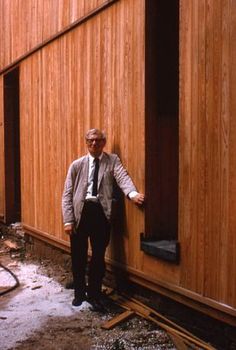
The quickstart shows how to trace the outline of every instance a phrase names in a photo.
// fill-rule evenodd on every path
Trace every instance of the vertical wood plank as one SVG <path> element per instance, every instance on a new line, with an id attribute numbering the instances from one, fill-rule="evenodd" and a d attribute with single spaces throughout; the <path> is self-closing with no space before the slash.
<path id="1" fill-rule="evenodd" d="M 235 283 L 231 282 L 236 280 L 236 237 L 235 233 L 236 221 L 236 217 L 235 213 L 236 209 L 236 183 L 235 179 L 236 159 L 236 154 L 235 150 L 236 146 L 236 120 L 235 116 L 236 110 L 236 101 L 235 97 L 236 81 L 236 71 L 234 68 L 236 64 L 236 5 L 235 1 L 231 0 L 229 2 L 229 38 L 228 36 L 229 44 L 229 60 L 228 64 L 229 74 L 229 113 L 230 119 L 229 142 L 231 151 L 229 154 L 229 225 L 229 234 L 227 252 L 227 261 L 226 274 L 230 271 L 229 277 L 227 280 L 227 296 L 224 300 L 232 305 L 235 305 L 236 297 L 236 292 Z"/>
<path id="2" fill-rule="evenodd" d="M 4 219 L 5 213 L 5 174 L 4 155 L 4 120 L 3 115 L 4 117 L 3 96 L 3 78 L 4 77 L 0 76 L 0 170 L 1 168 L 0 175 L 0 213 L 1 219 Z"/>
<path id="3" fill-rule="evenodd" d="M 24 54 L 66 27 L 85 15 L 94 10 L 106 2 L 108 0 L 91 0 L 87 1 L 83 0 L 55 0 L 51 1 L 31 0 L 0 0 L 1 15 L 0 28 L 1 55 L 0 64 L 0 68 L 6 66 Z"/>
<path id="4" fill-rule="evenodd" d="M 118 153 L 140 191 L 145 191 L 145 158 L 148 151 L 145 147 L 145 96 L 144 79 L 145 75 L 144 0 L 121 0 L 22 62 L 20 69 L 20 106 L 22 221 L 58 239 L 67 240 L 62 228 L 61 213 L 61 195 L 67 169 L 71 161 L 86 152 L 84 134 L 90 127 L 100 127 L 108 133 L 107 150 Z M 180 138 L 179 239 L 181 246 L 181 266 L 170 266 L 143 254 L 139 248 L 139 233 L 145 230 L 144 223 L 145 213 L 126 201 L 122 209 L 123 222 L 117 229 L 118 235 L 114 237 L 107 256 L 145 275 L 226 304 L 236 307 L 236 291 L 232 283 L 236 276 L 235 239 L 236 181 L 235 169 L 236 127 L 235 117 L 236 107 L 234 93 L 236 86 L 235 64 L 236 50 L 236 6 L 234 0 L 181 0 L 180 81 Z M 105 0 L 78 1 L 0 0 L 0 40 L 1 44 L 0 67 L 4 67 L 25 52 L 79 18 L 102 4 Z M 0 80 L 0 164 L 4 164 L 4 129 L 1 125 L 3 118 L 3 76 Z M 0 172 L 0 215 L 4 208 L 4 174 Z"/>

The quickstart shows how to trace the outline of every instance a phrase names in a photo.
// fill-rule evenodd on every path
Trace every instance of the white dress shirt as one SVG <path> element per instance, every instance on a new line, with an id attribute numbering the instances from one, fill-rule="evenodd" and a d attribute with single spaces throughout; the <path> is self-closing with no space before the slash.
<path id="1" fill-rule="evenodd" d="M 94 161 L 95 157 L 94 157 L 90 154 L 88 155 L 89 159 L 89 165 L 88 180 L 88 184 L 87 191 L 85 199 L 88 200 L 94 201 L 98 201 L 98 196 L 94 196 L 92 195 L 93 183 L 93 179 L 95 168 L 95 163 Z M 103 153 L 98 157 L 100 162 L 101 162 L 102 156 L 103 158 Z"/>

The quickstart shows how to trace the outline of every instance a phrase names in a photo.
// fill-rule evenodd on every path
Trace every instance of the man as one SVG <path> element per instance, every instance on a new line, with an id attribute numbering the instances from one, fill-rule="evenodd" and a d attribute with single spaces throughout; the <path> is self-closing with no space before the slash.
<path id="1" fill-rule="evenodd" d="M 87 133 L 85 138 L 88 150 L 88 154 L 76 160 L 70 165 L 66 179 L 64 189 L 62 200 L 62 209 L 65 233 L 70 236 L 73 280 L 75 295 L 71 305 L 78 306 L 86 299 L 86 294 L 94 310 L 99 310 L 101 304 L 101 292 L 102 282 L 105 272 L 105 253 L 110 237 L 110 218 L 111 220 L 113 186 L 114 178 L 125 195 L 129 197 L 135 204 L 142 205 L 144 201 L 144 194 L 138 193 L 132 181 L 117 155 L 103 152 L 106 142 L 106 138 L 104 133 L 97 129 L 91 129 Z M 88 247 L 88 239 L 90 239 L 92 254 L 89 267 L 88 278 L 88 285 L 86 288 L 86 274 Z"/>

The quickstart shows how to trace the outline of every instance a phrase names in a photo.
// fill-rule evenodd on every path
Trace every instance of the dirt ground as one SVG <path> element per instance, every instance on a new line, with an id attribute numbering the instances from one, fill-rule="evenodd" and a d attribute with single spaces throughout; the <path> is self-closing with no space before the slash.
<path id="1" fill-rule="evenodd" d="M 37 259 L 24 251 L 24 239 L 20 235 L 17 237 L 2 231 L 0 238 L 0 264 L 6 267 L 17 276 L 20 283 L 18 287 L 7 293 L 3 292 L 16 284 L 13 276 L 0 265 L 0 350 L 16 349 L 21 350 L 43 349 L 48 350 L 65 350 L 70 349 L 93 350 L 98 349 L 121 350 L 168 350 L 176 349 L 167 334 L 152 323 L 142 318 L 135 316 L 110 330 L 104 330 L 101 325 L 123 311 L 118 306 L 108 300 L 106 305 L 108 312 L 104 314 L 97 313 L 90 310 L 90 304 L 85 302 L 79 307 L 73 307 L 71 303 L 73 296 L 73 291 L 64 288 L 65 282 L 69 276 L 69 272 L 63 267 L 54 263 L 48 259 Z"/>

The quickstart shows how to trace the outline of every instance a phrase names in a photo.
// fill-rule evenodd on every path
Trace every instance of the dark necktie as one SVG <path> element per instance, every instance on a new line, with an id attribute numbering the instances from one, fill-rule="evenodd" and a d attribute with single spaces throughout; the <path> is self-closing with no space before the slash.
<path id="1" fill-rule="evenodd" d="M 93 177 L 93 183 L 92 194 L 93 196 L 97 196 L 97 189 L 98 179 L 99 163 L 99 158 L 95 158 L 94 161 L 95 165 L 95 169 Z"/>

